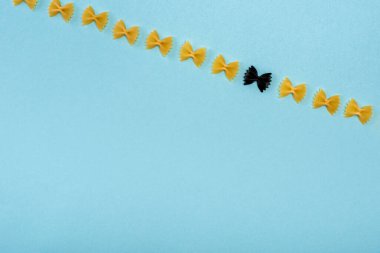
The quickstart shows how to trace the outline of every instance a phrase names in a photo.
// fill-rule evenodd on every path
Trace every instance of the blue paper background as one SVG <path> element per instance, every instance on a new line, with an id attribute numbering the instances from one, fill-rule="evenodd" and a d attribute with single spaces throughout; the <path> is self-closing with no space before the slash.
<path id="1" fill-rule="evenodd" d="M 67 24 L 59 17 L 49 19 L 47 12 L 49 1 L 41 0 L 34 13 L 25 6 L 13 7 L 11 0 L 0 2 L 0 252 L 298 252 L 348 252 L 374 253 L 380 251 L 380 157 L 379 77 L 380 73 L 380 1 L 321 1 L 317 0 L 259 1 L 174 0 L 156 1 L 125 0 L 91 1 L 75 0 L 76 12 L 71 23 Z M 369 125 L 362 126 L 357 119 L 344 119 L 342 106 L 336 116 L 331 117 L 325 109 L 315 110 L 311 108 L 312 96 L 321 87 L 330 95 L 341 94 L 344 105 L 352 96 L 362 105 L 372 104 L 376 110 Z M 267 92 L 260 94 L 255 86 L 241 86 L 243 72 L 252 63 L 262 72 L 273 71 L 273 84 Z M 308 83 L 308 97 L 298 106 L 291 98 L 279 99 L 277 93 L 279 82 L 287 75 L 296 83 Z M 161 57 L 157 50 L 144 50 L 145 36 L 155 27 L 162 36 L 175 35 L 175 46 L 167 58 Z M 178 49 L 186 39 L 196 47 L 205 46 L 209 49 L 207 62 L 197 70 L 191 62 L 179 63 Z M 210 75 L 211 62 L 221 52 L 228 61 L 240 60 L 242 68 L 235 82 L 228 82 L 223 75 Z M 80 24 L 81 13 L 90 2 L 97 11 L 111 10 L 108 28 L 100 34 L 93 25 L 85 27 Z M 128 25 L 140 25 L 142 30 L 137 45 L 131 48 L 125 40 L 112 41 L 112 26 L 122 17 Z"/>

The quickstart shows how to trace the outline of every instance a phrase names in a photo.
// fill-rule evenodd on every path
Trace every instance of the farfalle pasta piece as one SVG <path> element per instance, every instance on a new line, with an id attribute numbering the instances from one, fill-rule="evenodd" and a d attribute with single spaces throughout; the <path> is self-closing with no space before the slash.
<path id="1" fill-rule="evenodd" d="M 31 10 L 34 10 L 38 3 L 38 0 L 13 0 L 13 2 L 15 6 L 19 5 L 24 2 Z"/>
<path id="2" fill-rule="evenodd" d="M 238 72 L 239 68 L 239 62 L 237 61 L 227 64 L 223 56 L 221 55 L 219 55 L 214 61 L 212 67 L 212 72 L 213 74 L 217 74 L 223 72 L 225 72 L 225 74 L 228 80 L 233 80 L 236 76 Z"/>
<path id="3" fill-rule="evenodd" d="M 251 65 L 245 73 L 244 78 L 244 85 L 249 85 L 255 83 L 253 82 L 257 82 L 257 85 L 260 91 L 261 92 L 262 92 L 268 88 L 271 82 L 272 74 L 270 73 L 266 73 L 259 76 L 257 71 L 255 67 Z"/>
<path id="4" fill-rule="evenodd" d="M 338 109 L 340 105 L 340 97 L 339 95 L 335 95 L 328 98 L 327 97 L 325 91 L 322 89 L 320 89 L 315 95 L 313 101 L 313 108 L 316 109 L 325 106 L 328 112 L 332 115 L 334 115 Z"/>
<path id="5" fill-rule="evenodd" d="M 96 14 L 94 10 L 91 6 L 88 6 L 84 11 L 82 17 L 82 24 L 84 25 L 88 25 L 94 22 L 95 22 L 96 25 L 99 31 L 102 31 L 106 26 L 108 22 L 108 12 L 103 12 L 99 14 Z"/>
<path id="6" fill-rule="evenodd" d="M 159 47 L 159 49 L 163 57 L 164 56 L 165 57 L 169 52 L 171 50 L 173 41 L 173 37 L 170 36 L 165 38 L 161 40 L 159 35 L 157 31 L 155 30 L 151 32 L 147 38 L 146 43 L 146 48 L 148 49 L 152 49 L 156 47 Z"/>
<path id="7" fill-rule="evenodd" d="M 363 125 L 365 124 L 371 119 L 373 110 L 372 106 L 369 105 L 361 107 L 358 104 L 354 99 L 351 99 L 347 104 L 345 110 L 344 116 L 346 117 L 350 117 L 357 116 L 359 120 Z"/>
<path id="8" fill-rule="evenodd" d="M 114 39 L 119 39 L 125 36 L 131 46 L 132 45 L 136 42 L 136 41 L 139 35 L 139 28 L 138 26 L 134 26 L 129 28 L 127 28 L 123 20 L 119 20 L 114 27 L 113 31 L 113 35 Z"/>
<path id="9" fill-rule="evenodd" d="M 302 84 L 295 86 L 293 86 L 291 81 L 286 77 L 282 82 L 279 88 L 279 93 L 280 97 L 285 97 L 291 94 L 296 102 L 298 103 L 302 101 L 304 98 L 306 94 L 307 89 L 306 84 Z"/>
<path id="10" fill-rule="evenodd" d="M 194 63 L 197 67 L 200 67 L 203 63 L 206 57 L 206 48 L 200 48 L 194 51 L 192 45 L 187 40 L 181 48 L 180 53 L 180 60 L 183 61 L 190 59 L 192 59 Z"/>
<path id="11" fill-rule="evenodd" d="M 71 19 L 74 13 L 74 5 L 73 3 L 69 3 L 63 6 L 62 5 L 60 1 L 61 0 L 53 0 L 50 4 L 48 10 L 50 18 L 51 17 L 58 15 L 56 14 L 61 14 L 62 18 L 65 20 L 63 21 L 69 22 Z"/>

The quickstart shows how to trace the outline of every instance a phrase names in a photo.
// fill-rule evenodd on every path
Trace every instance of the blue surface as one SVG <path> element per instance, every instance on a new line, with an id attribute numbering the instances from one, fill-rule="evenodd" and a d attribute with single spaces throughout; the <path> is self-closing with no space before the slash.
<path id="1" fill-rule="evenodd" d="M 16 7 L 8 0 L 0 3 L 0 252 L 309 252 L 380 253 L 380 121 L 379 113 L 380 39 L 380 1 L 366 1 L 276 1 L 176 0 L 154 1 L 126 0 L 90 1 L 96 11 L 111 10 L 110 22 L 106 30 L 100 34 L 94 26 L 81 27 L 80 18 L 89 1 L 75 1 L 76 11 L 72 23 L 66 24 L 60 17 L 49 18 L 47 14 L 48 1 L 42 0 L 33 13 L 24 5 Z M 321 87 L 330 95 L 341 94 L 344 105 L 353 96 L 361 105 L 372 104 L 376 111 L 369 125 L 362 126 L 356 118 L 344 119 L 342 106 L 335 117 L 331 117 L 325 109 L 315 110 L 311 108 L 312 96 Z M 273 71 L 273 84 L 266 93 L 260 95 L 256 87 L 241 85 L 243 72 L 252 63 L 262 72 Z M 286 75 L 296 83 L 307 82 L 309 91 L 305 100 L 298 106 L 291 98 L 279 99 L 277 93 L 278 84 Z M 190 62 L 178 62 L 178 49 L 186 39 L 196 47 L 205 46 L 209 49 L 208 60 L 200 70 Z M 166 59 L 156 50 L 144 50 L 144 41 L 147 34 L 155 27 L 162 36 L 175 35 L 175 47 Z M 228 82 L 223 75 L 210 75 L 211 62 L 221 52 L 228 61 L 241 60 L 242 69 L 234 82 Z M 142 34 L 134 48 L 124 40 L 112 41 L 112 26 L 122 17 L 128 25 L 141 25 Z"/>

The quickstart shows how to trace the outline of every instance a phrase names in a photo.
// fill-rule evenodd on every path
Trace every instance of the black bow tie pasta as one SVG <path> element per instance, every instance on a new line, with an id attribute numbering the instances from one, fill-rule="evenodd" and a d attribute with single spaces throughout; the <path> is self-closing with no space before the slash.
<path id="1" fill-rule="evenodd" d="M 260 76 L 258 76 L 258 73 L 255 67 L 254 66 L 250 66 L 246 72 L 244 76 L 244 85 L 249 85 L 255 83 L 253 82 L 257 82 L 257 85 L 260 91 L 262 92 L 268 88 L 270 84 L 272 76 L 271 77 L 272 74 L 271 73 L 267 73 L 263 74 Z"/>

